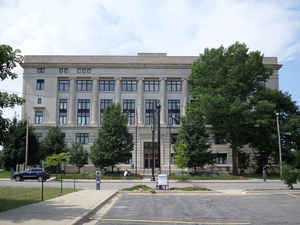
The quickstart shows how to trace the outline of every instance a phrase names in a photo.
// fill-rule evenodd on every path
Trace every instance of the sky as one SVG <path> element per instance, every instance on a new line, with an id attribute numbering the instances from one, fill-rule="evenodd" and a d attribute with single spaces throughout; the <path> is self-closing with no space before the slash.
<path id="1" fill-rule="evenodd" d="M 163 52 L 169 55 L 197 56 L 207 48 L 227 47 L 237 41 L 244 43 L 252 50 L 259 50 L 266 56 L 278 57 L 278 61 L 281 65 L 279 86 L 281 90 L 290 94 L 293 100 L 300 104 L 299 72 L 300 68 L 300 0 L 125 0 L 5 0 L 0 0 L 0 44 L 7 44 L 16 49 L 20 49 L 23 55 L 45 54 L 56 55 L 62 54 L 67 55 L 135 55 L 139 52 Z M 16 68 L 19 79 L 0 81 L 0 91 L 5 91 L 22 96 L 22 68 Z M 20 120 L 20 107 L 5 110 L 4 116 L 10 118 L 17 116 Z"/>

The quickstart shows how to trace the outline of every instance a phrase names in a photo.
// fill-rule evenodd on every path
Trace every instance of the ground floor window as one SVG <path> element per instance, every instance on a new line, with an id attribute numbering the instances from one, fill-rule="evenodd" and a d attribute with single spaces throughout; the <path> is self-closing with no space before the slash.
<path id="1" fill-rule="evenodd" d="M 145 169 L 149 169 L 152 168 L 153 163 L 152 150 L 152 142 L 144 142 L 144 167 Z M 154 154 L 155 168 L 159 168 L 158 148 L 158 147 L 157 143 L 154 143 Z"/>
<path id="2" fill-rule="evenodd" d="M 78 143 L 84 144 L 88 144 L 89 142 L 89 137 L 88 133 L 77 133 L 75 137 L 75 141 Z"/>
<path id="3" fill-rule="evenodd" d="M 227 164 L 227 153 L 217 153 L 216 158 L 216 164 Z"/>

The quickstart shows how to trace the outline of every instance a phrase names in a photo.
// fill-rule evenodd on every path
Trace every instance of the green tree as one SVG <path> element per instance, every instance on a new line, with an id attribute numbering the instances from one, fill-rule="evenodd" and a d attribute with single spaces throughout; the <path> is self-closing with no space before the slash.
<path id="1" fill-rule="evenodd" d="M 180 142 L 176 145 L 175 150 L 175 159 L 174 161 L 176 165 L 180 168 L 184 168 L 188 167 L 188 157 L 186 155 L 186 148 L 187 148 L 185 144 L 181 141 L 178 141 Z"/>
<path id="2" fill-rule="evenodd" d="M 65 166 L 70 157 L 70 153 L 68 152 L 60 152 L 62 153 L 54 154 L 52 155 L 47 157 L 46 160 L 45 164 L 48 169 L 52 171 L 59 172 L 60 172 L 60 167 L 62 163 L 63 163 Z"/>
<path id="3" fill-rule="evenodd" d="M 182 118 L 182 125 L 180 129 L 178 137 L 179 146 L 182 142 L 185 146 L 185 148 L 180 147 L 181 151 L 184 150 L 184 156 L 188 159 L 187 163 L 187 167 L 192 168 L 196 171 L 197 167 L 202 167 L 207 164 L 213 164 L 215 155 L 209 150 L 210 145 L 209 141 L 209 135 L 206 126 L 204 116 L 199 109 L 194 107 L 189 107 L 186 116 Z"/>
<path id="4" fill-rule="evenodd" d="M 80 169 L 86 164 L 88 163 L 88 154 L 84 149 L 82 145 L 83 144 L 77 143 L 73 143 L 71 148 L 70 149 L 70 158 L 69 163 L 76 166 L 78 169 L 78 170 L 80 174 Z"/>
<path id="5" fill-rule="evenodd" d="M 4 166 L 6 169 L 15 168 L 17 164 L 22 164 L 25 162 L 26 142 L 26 125 L 27 121 L 21 121 L 17 122 L 15 118 L 11 123 L 8 129 L 7 134 L 3 142 L 3 156 Z M 28 146 L 28 165 L 32 165 L 39 164 L 40 160 L 44 158 L 44 154 L 41 149 L 36 135 L 33 127 L 29 127 Z"/>
<path id="6" fill-rule="evenodd" d="M 119 104 L 112 104 L 107 107 L 104 112 L 104 115 L 101 127 L 99 130 L 98 137 L 93 144 L 91 148 L 91 159 L 93 163 L 96 167 L 103 168 L 109 166 L 113 166 L 118 163 L 125 162 L 131 157 L 133 148 L 133 140 L 132 135 L 128 132 L 127 123 L 127 114 L 121 113 L 121 108 Z"/>
<path id="7" fill-rule="evenodd" d="M 264 84 L 270 77 L 272 73 L 272 69 L 265 67 L 263 63 L 263 56 L 259 51 L 250 52 L 245 45 L 237 42 L 227 48 L 221 47 L 217 49 L 205 49 L 204 53 L 200 55 L 199 59 L 193 63 L 190 79 L 190 93 L 197 104 L 195 104 L 204 115 L 208 123 L 211 127 L 211 133 L 217 134 L 230 144 L 232 151 L 232 171 L 234 175 L 238 175 L 238 170 L 237 159 L 239 150 L 248 142 L 249 119 L 254 106 L 251 104 L 251 100 L 255 94 L 265 89 Z"/>
<path id="8" fill-rule="evenodd" d="M 0 45 L 0 78 L 2 81 L 6 79 L 13 79 L 17 78 L 17 74 L 12 70 L 17 66 L 17 64 L 22 62 L 23 61 L 23 57 L 24 56 L 20 55 L 20 50 L 13 50 L 10 46 L 6 45 Z M 2 117 L 3 113 L 3 109 L 7 107 L 14 107 L 15 105 L 19 105 L 23 103 L 24 101 L 23 99 L 19 97 L 15 94 L 9 94 L 5 92 L 0 92 L 0 144 L 3 144 L 3 141 L 6 133 L 9 126 L 9 120 Z"/>
<path id="9" fill-rule="evenodd" d="M 54 127 L 50 128 L 47 136 L 42 143 L 41 146 L 43 150 L 46 154 L 47 156 L 55 154 L 58 154 L 62 152 L 66 152 L 67 151 L 67 147 L 65 143 L 65 135 L 61 130 L 59 127 Z"/>

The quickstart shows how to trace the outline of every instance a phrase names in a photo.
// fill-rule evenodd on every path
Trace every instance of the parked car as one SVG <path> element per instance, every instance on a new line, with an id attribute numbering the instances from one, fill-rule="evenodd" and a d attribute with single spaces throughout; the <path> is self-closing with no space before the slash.
<path id="1" fill-rule="evenodd" d="M 47 171 L 43 171 L 43 169 L 39 168 L 30 168 L 32 169 L 28 169 L 22 172 L 18 172 L 14 173 L 13 178 L 16 181 L 21 181 L 27 179 L 36 179 L 41 182 L 42 181 L 44 181 L 50 178 L 50 176 Z"/>

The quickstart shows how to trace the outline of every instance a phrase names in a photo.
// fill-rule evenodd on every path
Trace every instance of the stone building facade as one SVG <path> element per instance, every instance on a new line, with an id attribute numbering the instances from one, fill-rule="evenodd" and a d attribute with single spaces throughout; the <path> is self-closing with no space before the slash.
<path id="1" fill-rule="evenodd" d="M 23 91 L 26 102 L 23 106 L 22 119 L 28 119 L 31 125 L 35 127 L 41 139 L 47 136 L 48 127 L 59 126 L 66 135 L 66 141 L 70 146 L 72 142 L 81 142 L 88 151 L 97 136 L 104 110 L 107 105 L 113 103 L 120 103 L 122 110 L 127 112 L 129 116 L 128 128 L 133 135 L 135 145 L 131 160 L 126 164 L 118 165 L 122 168 L 135 169 L 136 165 L 139 173 L 144 174 L 150 174 L 152 161 L 151 150 L 152 137 L 151 132 L 151 124 L 153 113 L 153 102 L 159 102 L 161 106 L 160 119 L 161 130 L 160 163 L 156 163 L 157 169 L 167 173 L 173 172 L 178 169 L 173 163 L 174 155 L 173 142 L 180 126 L 180 117 L 185 114 L 186 106 L 189 101 L 188 90 L 188 81 L 192 64 L 199 57 L 195 56 L 168 56 L 164 53 L 138 53 L 137 56 L 90 56 L 74 55 L 70 56 L 60 55 L 26 55 L 22 65 L 24 69 L 23 84 Z M 231 152 L 228 146 L 222 143 L 213 143 L 211 149 L 218 154 L 216 169 L 231 169 Z M 271 88 L 278 89 L 278 72 L 280 68 L 275 57 L 264 57 L 264 64 L 274 67 L 274 73 L 266 85 Z M 88 165 L 84 169 L 93 169 L 92 165 Z M 136 125 L 138 125 L 136 138 Z M 158 152 L 156 147 L 156 158 Z"/>

